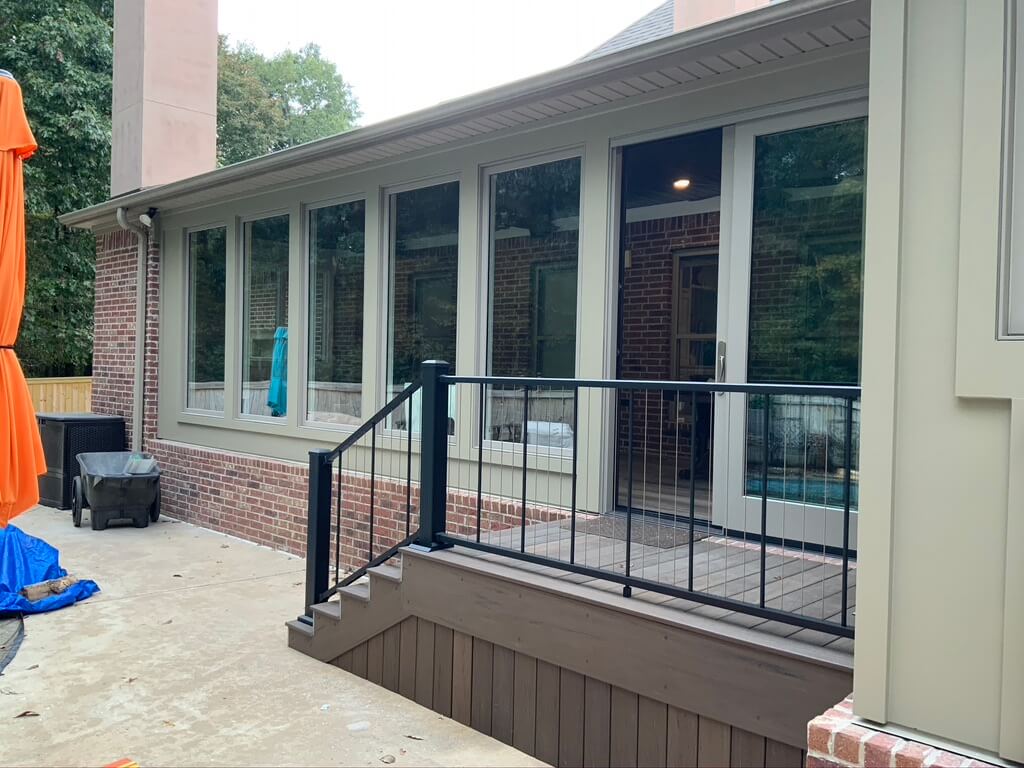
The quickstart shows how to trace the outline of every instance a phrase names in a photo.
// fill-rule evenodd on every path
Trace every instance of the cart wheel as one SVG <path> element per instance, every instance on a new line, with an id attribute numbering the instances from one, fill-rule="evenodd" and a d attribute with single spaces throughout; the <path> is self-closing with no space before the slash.
<path id="1" fill-rule="evenodd" d="M 80 477 L 73 478 L 72 495 L 72 513 L 73 523 L 75 527 L 80 527 L 82 520 L 82 512 L 84 500 L 83 495 L 82 481 Z"/>
<path id="2" fill-rule="evenodd" d="M 149 520 L 154 523 L 159 520 L 161 503 L 161 490 L 158 482 L 157 486 L 155 498 L 149 509 Z"/>

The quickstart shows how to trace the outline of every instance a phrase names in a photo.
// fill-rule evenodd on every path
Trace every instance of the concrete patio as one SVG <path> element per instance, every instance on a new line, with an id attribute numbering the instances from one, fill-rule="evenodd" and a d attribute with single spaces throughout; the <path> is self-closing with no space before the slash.
<path id="1" fill-rule="evenodd" d="M 297 558 L 166 518 L 148 529 L 114 528 L 101 532 L 71 526 L 70 513 L 39 507 L 15 521 L 24 531 L 45 539 L 61 551 L 62 563 L 74 575 L 96 580 L 103 590 L 88 601 L 62 611 L 26 618 L 23 645 L 0 679 L 0 763 L 7 765 L 99 765 L 129 756 L 143 765 L 462 765 L 485 766 L 540 765 L 536 760 L 387 690 L 286 648 L 284 622 L 299 611 L 303 598 L 304 561 Z M 17 717 L 28 710 L 39 716 Z"/>

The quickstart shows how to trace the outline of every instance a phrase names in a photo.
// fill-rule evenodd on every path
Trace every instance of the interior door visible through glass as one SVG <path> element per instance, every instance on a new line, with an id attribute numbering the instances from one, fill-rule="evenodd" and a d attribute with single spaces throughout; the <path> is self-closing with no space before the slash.
<path id="1" fill-rule="evenodd" d="M 714 379 L 717 340 L 719 247 L 723 132 L 717 129 L 630 146 L 623 150 L 618 375 L 620 379 L 705 382 Z M 689 517 L 692 497 L 695 517 L 705 518 L 710 515 L 713 419 L 712 396 L 654 390 L 620 390 L 617 405 L 615 488 L 617 504 L 645 512 Z"/>

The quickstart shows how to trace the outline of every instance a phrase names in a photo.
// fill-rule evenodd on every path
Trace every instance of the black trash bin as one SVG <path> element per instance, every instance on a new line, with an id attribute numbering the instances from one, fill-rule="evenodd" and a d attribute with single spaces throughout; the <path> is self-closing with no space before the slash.
<path id="1" fill-rule="evenodd" d="M 123 451 L 125 447 L 125 423 L 123 417 L 88 413 L 67 413 L 53 414 L 41 413 L 37 416 L 47 467 L 47 473 L 40 477 L 40 500 L 43 505 L 63 509 L 70 509 L 72 500 L 72 481 L 79 475 L 78 454 L 85 452 Z"/>
<path id="2" fill-rule="evenodd" d="M 131 520 L 136 527 L 146 527 L 160 518 L 160 469 L 151 455 L 143 453 L 122 452 L 79 453 L 77 460 L 81 468 L 81 475 L 73 480 L 72 504 L 73 522 L 76 527 L 81 526 L 83 506 L 91 509 L 91 526 L 93 530 L 104 530 L 111 520 Z"/>

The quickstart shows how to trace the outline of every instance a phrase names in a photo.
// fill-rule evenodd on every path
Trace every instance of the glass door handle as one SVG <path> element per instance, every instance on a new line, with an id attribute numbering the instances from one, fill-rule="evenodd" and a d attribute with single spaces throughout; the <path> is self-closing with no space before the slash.
<path id="1" fill-rule="evenodd" d="M 715 382 L 720 383 L 724 382 L 726 369 L 726 343 L 723 339 L 717 342 L 715 373 Z M 715 394 L 721 395 L 725 393 L 719 392 Z"/>

